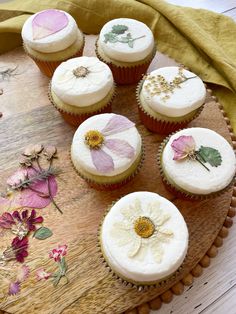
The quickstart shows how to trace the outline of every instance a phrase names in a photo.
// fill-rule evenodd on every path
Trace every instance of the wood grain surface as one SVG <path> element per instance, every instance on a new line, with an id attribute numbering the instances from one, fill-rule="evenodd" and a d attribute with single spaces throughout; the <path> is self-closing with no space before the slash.
<path id="1" fill-rule="evenodd" d="M 156 162 L 156 156 L 159 145 L 163 137 L 149 132 L 141 125 L 138 116 L 135 98 L 135 86 L 124 86 L 118 88 L 118 95 L 114 102 L 113 111 L 125 115 L 135 122 L 145 141 L 146 157 L 140 174 L 130 183 L 118 190 L 110 192 L 92 190 L 75 172 L 71 164 L 69 154 L 71 142 L 75 129 L 64 122 L 58 112 L 51 106 L 47 96 L 47 91 L 49 80 L 40 73 L 35 65 L 24 53 L 21 47 L 1 57 L 0 66 L 8 64 L 18 65 L 17 75 L 9 81 L 0 83 L 3 93 L 0 97 L 0 110 L 3 114 L 0 123 L 0 163 L 1 179 L 0 188 L 4 189 L 6 178 L 17 168 L 17 158 L 25 147 L 30 143 L 54 144 L 58 147 L 59 157 L 57 164 L 63 170 L 59 182 L 59 191 L 56 199 L 65 214 L 61 215 L 51 206 L 41 211 L 44 218 L 44 224 L 53 230 L 53 237 L 43 241 L 30 239 L 29 256 L 26 261 L 31 270 L 30 278 L 23 284 L 21 293 L 14 297 L 6 297 L 1 294 L 1 282 L 0 286 L 0 308 L 10 313 L 32 313 L 63 314 L 80 313 L 88 314 L 101 313 L 120 313 L 152 299 L 166 290 L 188 274 L 193 267 L 201 260 L 211 246 L 222 226 L 228 211 L 232 195 L 232 189 L 221 196 L 208 201 L 194 202 L 179 200 L 166 191 L 161 181 Z M 102 264 L 97 247 L 97 228 L 105 210 L 112 202 L 121 196 L 134 191 L 143 190 L 157 192 L 175 203 L 185 217 L 190 233 L 190 240 L 188 254 L 180 274 L 161 287 L 139 292 L 135 289 L 127 287 L 115 280 Z M 54 288 L 49 281 L 40 282 L 36 280 L 35 271 L 42 266 L 49 270 L 53 270 L 54 265 L 48 258 L 48 251 L 58 244 L 67 243 L 69 248 L 67 258 L 69 283 Z M 230 135 L 225 121 L 216 103 L 210 102 L 205 107 L 201 115 L 189 126 L 196 126 L 207 127 L 217 131 L 230 142 Z M 150 67 L 169 65 L 173 61 L 159 54 Z M 92 55 L 95 36 L 86 36 L 86 43 L 85 55 Z M 0 241 L 0 250 L 5 247 L 6 242 Z"/>

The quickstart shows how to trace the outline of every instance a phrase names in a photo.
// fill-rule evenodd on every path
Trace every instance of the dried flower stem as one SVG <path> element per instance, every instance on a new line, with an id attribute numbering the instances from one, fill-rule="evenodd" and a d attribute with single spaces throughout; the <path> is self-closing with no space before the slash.
<path id="1" fill-rule="evenodd" d="M 2 80 L 3 81 L 7 79 L 8 80 L 11 78 L 9 77 L 15 76 L 18 74 L 13 72 L 17 71 L 16 70 L 18 66 L 14 67 L 16 68 L 7 68 L 6 70 L 0 71 L 0 76 Z"/>
<path id="2" fill-rule="evenodd" d="M 210 170 L 199 158 L 197 152 L 195 152 L 195 160 L 199 162 L 206 170 L 210 172 Z"/>

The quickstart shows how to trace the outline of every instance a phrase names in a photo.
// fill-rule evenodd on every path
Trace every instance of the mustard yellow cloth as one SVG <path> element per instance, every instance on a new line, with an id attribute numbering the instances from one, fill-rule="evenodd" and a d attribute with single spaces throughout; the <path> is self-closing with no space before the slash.
<path id="1" fill-rule="evenodd" d="M 20 45 L 21 41 L 20 33 L 23 24 L 30 14 L 49 8 L 56 8 L 64 10 L 68 12 L 73 16 L 84 33 L 90 34 L 94 34 L 99 32 L 101 28 L 108 20 L 120 17 L 127 17 L 137 19 L 147 24 L 153 31 L 157 44 L 157 49 L 189 67 L 205 81 L 213 84 L 212 87 L 215 93 L 219 98 L 230 118 L 235 132 L 236 130 L 236 42 L 235 38 L 236 30 L 236 24 L 231 18 L 205 10 L 188 8 L 171 5 L 162 0 L 52 0 L 16 0 L 0 5 L 0 53 L 6 52 L 15 47 Z"/>

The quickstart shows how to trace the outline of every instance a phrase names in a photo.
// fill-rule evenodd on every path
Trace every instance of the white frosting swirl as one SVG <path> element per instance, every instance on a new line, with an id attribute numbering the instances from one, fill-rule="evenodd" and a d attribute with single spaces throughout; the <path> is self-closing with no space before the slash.
<path id="1" fill-rule="evenodd" d="M 73 58 L 66 61 L 60 64 L 55 71 L 52 78 L 51 85 L 52 90 L 61 100 L 67 104 L 78 107 L 83 107 L 92 105 L 100 101 L 107 96 L 111 89 L 113 85 L 113 78 L 112 73 L 110 69 L 105 63 L 101 62 L 98 58 L 94 57 L 84 57 Z M 83 67 L 87 69 L 88 73 L 83 77 L 77 77 L 73 71 L 80 67 Z"/>
<path id="2" fill-rule="evenodd" d="M 224 189 L 232 180 L 235 174 L 236 168 L 236 161 L 234 151 L 230 145 L 222 136 L 210 129 L 195 127 L 197 128 L 190 128 L 179 131 L 170 138 L 162 154 L 162 167 L 165 174 L 178 186 L 188 192 L 196 194 L 204 194 L 204 195 Z M 173 160 L 174 152 L 171 146 L 172 141 L 183 135 L 187 136 L 191 135 L 195 141 L 197 151 L 202 146 L 210 147 L 218 150 L 222 158 L 222 163 L 217 167 L 213 167 L 207 163 L 206 165 L 211 171 L 207 171 L 198 161 L 186 159 L 182 160 Z"/>
<path id="3" fill-rule="evenodd" d="M 99 44 L 106 55 L 112 59 L 119 61 L 128 62 L 134 62 L 142 60 L 146 58 L 152 51 L 154 47 L 154 39 L 152 31 L 143 23 L 134 19 L 122 18 L 112 20 L 105 24 L 101 30 L 99 37 Z M 115 42 L 106 42 L 105 44 L 105 39 L 104 35 L 111 32 L 113 25 L 124 25 L 128 27 L 128 30 L 123 34 L 117 36 L 120 37 L 125 37 L 129 32 L 133 38 L 143 37 L 136 40 L 134 40 L 132 49 L 127 43 Z"/>
<path id="4" fill-rule="evenodd" d="M 201 106 L 205 102 L 206 94 L 206 89 L 202 81 L 199 77 L 188 79 L 188 80 L 180 84 L 180 88 L 175 88 L 173 93 L 169 94 L 169 98 L 164 100 L 162 99 L 165 95 L 164 93 L 152 95 L 147 88 L 147 84 L 151 84 L 151 89 L 155 94 L 154 85 L 147 78 L 144 82 L 140 94 L 147 105 L 156 112 L 169 117 L 180 117 L 185 115 L 193 111 Z M 170 67 L 166 67 L 160 68 L 151 72 L 149 76 L 154 76 L 161 75 L 169 82 L 173 81 L 173 80 L 178 74 L 179 67 L 172 66 Z M 183 74 L 188 78 L 196 76 L 196 74 L 184 69 Z"/>
<path id="5" fill-rule="evenodd" d="M 134 192 L 123 197 L 110 209 L 103 222 L 101 232 L 101 243 L 103 252 L 108 263 L 115 273 L 119 274 L 128 280 L 141 283 L 158 281 L 174 273 L 182 263 L 186 254 L 188 246 L 188 230 L 183 217 L 174 204 L 168 200 L 155 193 L 149 192 Z M 137 240 L 134 228 L 135 221 L 140 214 L 140 209 L 135 207 L 137 200 L 141 203 L 141 216 L 148 217 L 153 217 L 153 223 L 157 220 L 156 229 L 163 227 L 162 231 L 172 230 L 172 235 L 168 241 L 158 241 L 158 231 L 150 237 L 141 239 L 141 245 L 139 251 L 133 256 L 129 256 L 129 251 Z M 154 257 L 160 244 L 162 248 L 161 253 L 162 257 L 160 262 L 156 262 Z M 157 240 L 153 246 L 152 244 L 155 236 Z M 118 238 L 113 237 L 117 233 Z"/>
<path id="6" fill-rule="evenodd" d="M 33 39 L 33 28 L 32 23 L 35 16 L 40 13 L 45 11 L 39 12 L 29 17 L 25 22 L 22 29 L 22 37 L 25 44 L 31 48 L 37 51 L 45 53 L 51 53 L 61 51 L 67 48 L 73 44 L 76 40 L 78 35 L 78 28 L 76 22 L 72 16 L 66 12 L 59 10 L 56 11 L 64 12 L 68 19 L 68 23 L 67 26 L 59 31 L 44 38 L 38 39 Z"/>

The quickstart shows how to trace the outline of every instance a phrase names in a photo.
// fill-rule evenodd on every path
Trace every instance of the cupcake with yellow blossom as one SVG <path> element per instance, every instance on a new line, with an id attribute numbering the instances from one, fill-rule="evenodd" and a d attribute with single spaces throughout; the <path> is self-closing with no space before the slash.
<path id="1" fill-rule="evenodd" d="M 96 45 L 96 53 L 99 59 L 106 63 L 110 67 L 114 77 L 115 82 L 118 84 L 130 84 L 137 83 L 146 72 L 155 54 L 156 50 L 152 31 L 148 27 L 148 26 L 141 22 L 133 19 L 125 18 L 117 18 L 119 19 L 114 19 L 105 24 L 101 30 Z"/>
<path id="2" fill-rule="evenodd" d="M 142 142 L 141 137 L 134 123 L 124 116 L 110 113 L 111 114 L 101 114 L 91 117 L 82 123 L 77 130 L 74 135 L 71 148 L 71 156 L 72 162 L 79 175 L 87 181 L 92 186 L 98 189 L 109 190 L 119 187 L 128 182 L 138 171 L 141 165 L 142 159 Z"/>
<path id="3" fill-rule="evenodd" d="M 168 200 L 155 193 L 149 192 L 134 192 L 123 197 L 113 204 L 113 205 L 106 214 L 101 224 L 99 232 L 99 242 L 103 258 L 114 274 L 125 282 L 129 282 L 137 286 L 156 285 L 162 281 L 167 279 L 178 272 L 185 258 L 188 247 L 188 230 L 183 217 L 175 205 Z"/>
<path id="4" fill-rule="evenodd" d="M 50 84 L 49 95 L 50 101 L 61 114 L 64 119 L 70 124 L 76 126 L 80 124 L 90 116 L 105 112 L 111 112 L 111 107 L 113 99 L 115 95 L 115 88 L 112 73 L 108 66 L 95 57 L 84 57 L 73 58 L 59 65 L 54 73 Z"/>
<path id="5" fill-rule="evenodd" d="M 54 71 L 60 63 L 70 58 L 83 55 L 84 40 L 84 36 L 78 27 L 73 17 L 66 12 L 55 9 L 49 9 L 37 13 L 29 17 L 24 24 L 22 30 L 22 35 L 24 48 L 27 54 L 32 58 L 39 68 L 46 76 L 51 77 Z"/>
<path id="6" fill-rule="evenodd" d="M 203 107 L 206 97 L 206 89 L 202 80 L 195 74 L 181 67 L 164 67 L 153 71 L 145 77 L 138 85 L 136 95 L 140 117 L 142 122 L 150 131 L 163 134 L 168 134 L 186 126 L 191 121 L 199 115 Z"/>

